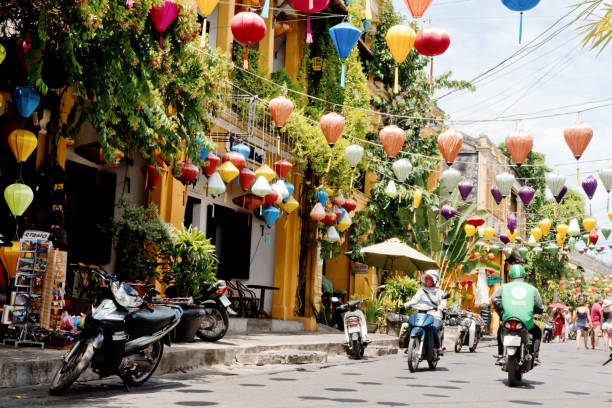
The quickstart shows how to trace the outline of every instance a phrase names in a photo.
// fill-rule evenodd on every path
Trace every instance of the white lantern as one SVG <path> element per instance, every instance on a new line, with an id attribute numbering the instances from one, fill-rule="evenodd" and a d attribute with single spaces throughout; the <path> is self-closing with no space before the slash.
<path id="1" fill-rule="evenodd" d="M 554 197 L 558 196 L 562 189 L 565 184 L 565 176 L 559 174 L 553 173 L 547 173 L 545 176 L 545 180 L 547 185 L 551 192 Z"/>
<path id="2" fill-rule="evenodd" d="M 272 184 L 271 189 L 273 189 L 277 191 L 281 196 L 283 200 L 288 197 L 290 195 L 285 183 L 283 180 L 279 180 Z"/>
<path id="3" fill-rule="evenodd" d="M 502 195 L 502 197 L 507 197 L 510 193 L 515 180 L 514 176 L 509 173 L 503 173 L 495 176 L 495 183 Z"/>
<path id="4" fill-rule="evenodd" d="M 608 193 L 612 190 L 612 168 L 602 168 L 604 169 L 600 169 L 598 173 L 603 185 L 604 185 L 605 189 Z"/>
<path id="5" fill-rule="evenodd" d="M 340 238 L 338 233 L 335 227 L 331 226 L 330 226 L 327 232 L 326 236 L 326 240 L 333 243 L 338 242 Z"/>
<path id="6" fill-rule="evenodd" d="M 256 180 L 254 184 L 253 184 L 251 188 L 251 192 L 255 195 L 260 197 L 264 197 L 270 193 L 271 192 L 271 188 L 269 183 L 265 176 L 261 175 Z"/>
<path id="7" fill-rule="evenodd" d="M 461 173 L 453 168 L 449 168 L 442 173 L 441 181 L 440 182 L 441 186 L 445 188 L 449 193 L 452 193 L 461 179 Z"/>
<path id="8" fill-rule="evenodd" d="M 577 219 L 576 220 L 575 218 L 570 221 L 567 233 L 570 237 L 575 237 L 579 235 L 580 233 L 580 228 Z"/>
<path id="9" fill-rule="evenodd" d="M 224 183 L 219 173 L 215 171 L 208 180 L 207 188 L 207 192 L 212 195 L 216 196 L 225 192 L 226 188 Z"/>
<path id="10" fill-rule="evenodd" d="M 345 153 L 351 167 L 354 168 L 359 164 L 364 153 L 364 150 L 361 146 L 354 144 L 351 145 L 345 148 Z"/>
<path id="11" fill-rule="evenodd" d="M 528 240 L 527 245 L 532 248 L 536 246 L 537 244 L 537 242 L 533 235 L 534 234 L 531 234 L 529 239 Z"/>
<path id="12" fill-rule="evenodd" d="M 385 190 L 386 195 L 392 198 L 396 197 L 398 194 L 398 192 L 394 181 L 392 180 L 390 180 Z"/>
<path id="13" fill-rule="evenodd" d="M 412 170 L 412 165 L 408 159 L 399 159 L 393 163 L 392 167 L 395 175 L 397 179 L 401 182 L 405 181 L 408 176 Z"/>

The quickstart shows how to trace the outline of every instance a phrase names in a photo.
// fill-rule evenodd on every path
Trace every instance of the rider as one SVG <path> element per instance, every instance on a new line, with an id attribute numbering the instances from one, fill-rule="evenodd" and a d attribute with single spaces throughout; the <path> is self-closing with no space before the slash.
<path id="1" fill-rule="evenodd" d="M 533 314 L 540 314 L 544 312 L 542 300 L 539 291 L 533 286 L 523 281 L 526 274 L 523 265 L 516 264 L 510 267 L 509 276 L 511 282 L 503 285 L 495 291 L 491 297 L 492 303 L 502 322 L 511 317 L 516 317 L 523 321 L 530 334 L 533 336 L 534 358 L 536 364 L 540 364 L 539 355 L 539 351 L 542 335 L 542 330 L 534 323 Z M 501 364 L 503 357 L 503 346 L 501 332 L 502 330 L 501 323 L 497 333 L 498 353 L 498 359 L 497 364 Z"/>
<path id="2" fill-rule="evenodd" d="M 409 302 L 403 304 L 407 308 L 414 306 L 418 309 L 432 309 L 426 312 L 434 317 L 434 346 L 438 351 L 439 356 L 443 354 L 440 339 L 440 332 L 443 327 L 442 316 L 442 312 L 446 307 L 446 299 L 443 298 L 444 292 L 437 286 L 439 279 L 438 271 L 433 270 L 428 270 L 420 277 L 425 286 L 419 289 Z"/>

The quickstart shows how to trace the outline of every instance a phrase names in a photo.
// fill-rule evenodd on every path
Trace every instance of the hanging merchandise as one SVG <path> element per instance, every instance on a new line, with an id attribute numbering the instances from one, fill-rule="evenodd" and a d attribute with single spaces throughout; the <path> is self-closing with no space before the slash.
<path id="1" fill-rule="evenodd" d="M 609 211 L 609 195 L 612 190 L 612 168 L 603 168 L 598 171 L 598 174 L 607 193 L 608 194 L 607 199 L 607 204 L 606 211 Z"/>
<path id="2" fill-rule="evenodd" d="M 202 139 L 200 138 L 195 138 L 194 141 L 200 145 L 200 159 L 203 161 L 205 161 L 210 151 L 207 147 L 204 146 L 204 143 Z"/>
<path id="3" fill-rule="evenodd" d="M 592 205 L 591 201 L 597 188 L 597 181 L 594 176 L 589 176 L 583 180 L 582 183 L 583 190 L 584 190 L 590 202 L 590 212 L 592 215 Z"/>
<path id="4" fill-rule="evenodd" d="M 394 181 L 392 180 L 390 180 L 385 190 L 385 194 L 389 197 L 393 198 L 397 196 L 398 194 L 398 192 Z"/>
<path id="5" fill-rule="evenodd" d="M 389 125 L 382 129 L 379 133 L 379 138 L 382 145 L 388 157 L 393 158 L 399 153 L 406 139 L 406 132 L 395 125 Z"/>
<path id="6" fill-rule="evenodd" d="M 501 202 L 503 197 L 500 191 L 496 185 L 493 185 L 493 186 L 490 191 L 497 205 L 499 205 Z"/>
<path id="7" fill-rule="evenodd" d="M 588 217 L 583 219 L 583 225 L 586 231 L 590 233 L 593 228 L 594 228 L 596 224 L 596 220 L 591 217 Z"/>
<path id="8" fill-rule="evenodd" d="M 210 176 L 214 173 L 221 162 L 221 158 L 216 155 L 212 152 L 210 152 L 207 156 L 203 166 L 202 165 L 202 170 L 203 170 L 207 177 L 212 177 Z"/>
<path id="9" fill-rule="evenodd" d="M 265 176 L 262 175 L 257 177 L 254 184 L 253 184 L 251 188 L 251 192 L 257 196 L 261 197 L 265 197 L 266 196 L 270 193 L 271 189 L 270 185 L 268 181 Z"/>
<path id="10" fill-rule="evenodd" d="M 529 186 L 523 186 L 518 190 L 518 194 L 525 207 L 529 206 L 530 203 L 535 195 L 536 191 L 536 190 Z"/>
<path id="11" fill-rule="evenodd" d="M 504 198 L 510 195 L 512 187 L 514 183 L 515 179 L 513 175 L 509 173 L 503 173 L 495 176 L 495 183 L 499 190 L 501 194 Z"/>
<path id="12" fill-rule="evenodd" d="M 529 247 L 534 248 L 537 244 L 537 242 L 533 234 L 531 234 L 529 240 L 528 238 L 527 244 Z"/>
<path id="13" fill-rule="evenodd" d="M 200 47 L 205 48 L 206 44 L 206 35 L 207 17 L 212 14 L 217 5 L 220 0 L 196 0 L 198 8 L 199 14 L 201 14 L 204 18 L 202 26 L 202 33 L 200 43 Z"/>
<path id="14" fill-rule="evenodd" d="M 467 199 L 473 188 L 473 184 L 471 181 L 467 180 L 462 180 L 464 181 L 459 182 L 457 186 L 459 190 L 461 196 L 464 201 L 467 200 Z"/>
<path id="15" fill-rule="evenodd" d="M 599 238 L 599 235 L 596 229 L 594 227 L 589 233 L 589 239 L 592 244 L 592 245 L 596 245 Z"/>
<path id="16" fill-rule="evenodd" d="M 355 210 L 357 208 L 357 204 L 355 200 L 350 198 L 348 199 L 346 199 L 344 204 L 343 207 L 344 208 L 345 208 L 347 212 L 351 212 Z"/>
<path id="17" fill-rule="evenodd" d="M 545 247 L 545 249 L 549 255 L 555 256 L 557 255 L 559 250 L 559 246 L 553 243 L 551 243 Z"/>
<path id="18" fill-rule="evenodd" d="M 1 65 L 6 56 L 6 51 L 5 47 L 1 44 L 0 45 L 0 63 Z"/>
<path id="19" fill-rule="evenodd" d="M 244 191 L 247 191 L 255 181 L 256 177 L 255 173 L 250 169 L 246 167 L 245 167 L 240 171 L 239 176 L 239 183 Z"/>
<path id="20" fill-rule="evenodd" d="M 145 190 L 148 189 L 154 190 L 158 186 L 167 170 L 163 164 L 156 166 L 147 162 L 141 169 L 145 178 Z"/>
<path id="21" fill-rule="evenodd" d="M 443 53 L 450 47 L 450 36 L 444 28 L 430 25 L 428 26 L 421 27 L 417 33 L 414 46 L 420 54 L 431 58 L 431 62 L 429 84 L 433 84 L 433 57 Z"/>
<path id="22" fill-rule="evenodd" d="M 178 168 L 179 166 L 181 170 L 181 174 L 175 178 L 183 184 L 183 185 L 187 185 L 191 183 L 196 182 L 199 177 L 199 168 L 191 162 L 187 161 L 182 162 L 178 163 Z"/>
<path id="23" fill-rule="evenodd" d="M 371 22 L 369 20 L 365 19 L 362 20 L 362 21 L 364 32 L 365 33 L 367 34 L 368 33 L 371 26 Z"/>
<path id="24" fill-rule="evenodd" d="M 429 6 L 432 2 L 432 0 L 404 0 L 404 2 L 408 8 L 412 16 L 416 19 L 421 18 Z"/>
<path id="25" fill-rule="evenodd" d="M 346 213 L 346 210 L 336 205 L 333 205 L 331 211 L 334 215 L 335 221 L 338 222 L 339 222 Z"/>
<path id="26" fill-rule="evenodd" d="M 163 55 L 162 33 L 165 31 L 178 15 L 179 10 L 179 6 L 172 0 L 164 0 L 164 4 L 160 6 L 152 6 L 150 10 L 150 15 L 155 27 L 156 31 L 160 33 L 159 42 L 161 51 Z"/>
<path id="27" fill-rule="evenodd" d="M 271 116 L 275 123 L 277 128 L 282 128 L 285 124 L 289 118 L 294 108 L 294 105 L 292 101 L 284 96 L 279 96 L 269 101 L 269 111 Z"/>
<path id="28" fill-rule="evenodd" d="M 567 187 L 568 186 L 564 185 L 561 190 L 557 196 L 555 196 L 555 199 L 558 204 L 560 204 L 563 198 L 567 192 Z"/>
<path id="29" fill-rule="evenodd" d="M 523 260 L 526 260 L 526 257 L 528 253 L 528 248 L 524 247 L 520 247 L 518 250 L 519 254 Z"/>
<path id="30" fill-rule="evenodd" d="M 542 230 L 538 227 L 536 227 L 531 229 L 531 234 L 537 243 L 538 242 L 541 240 L 543 234 Z"/>
<path id="31" fill-rule="evenodd" d="M 497 255 L 501 249 L 498 245 L 491 245 L 489 248 L 489 252 L 493 254 L 494 256 L 498 256 Z"/>
<path id="32" fill-rule="evenodd" d="M 469 224 L 465 224 L 467 225 L 464 225 L 464 230 L 467 238 L 471 238 L 472 237 L 476 234 L 477 230 L 478 229 L 474 226 Z"/>
<path id="33" fill-rule="evenodd" d="M 511 243 L 515 241 L 518 236 L 518 230 L 513 231 L 515 232 L 511 232 L 508 230 L 506 230 L 506 235 L 507 235 L 509 240 Z"/>
<path id="34" fill-rule="evenodd" d="M 333 243 L 338 242 L 340 238 L 338 233 L 335 227 L 334 226 L 330 226 L 327 231 L 325 239 L 329 242 Z"/>
<path id="35" fill-rule="evenodd" d="M 553 196 L 557 196 L 561 191 L 565 183 L 565 176 L 559 174 L 551 173 L 547 173 L 545 176 L 545 181 L 550 191 Z"/>
<path id="36" fill-rule="evenodd" d="M 510 213 L 508 216 L 507 224 L 508 230 L 511 232 L 509 233 L 514 233 L 517 227 L 517 219 L 515 213 Z"/>
<path id="37" fill-rule="evenodd" d="M 582 239 L 585 245 L 588 245 L 589 243 L 589 234 L 587 233 L 582 235 Z"/>
<path id="38" fill-rule="evenodd" d="M 404 182 L 412 171 L 412 166 L 411 162 L 407 159 L 399 159 L 394 162 L 392 166 L 395 175 L 399 182 Z"/>
<path id="39" fill-rule="evenodd" d="M 246 160 L 242 154 L 238 152 L 232 151 L 225 153 L 222 157 L 222 163 L 228 162 L 228 161 L 232 163 L 238 171 L 242 170 L 246 164 Z"/>
<path id="40" fill-rule="evenodd" d="M 471 225 L 475 227 L 479 227 L 483 225 L 485 222 L 485 220 L 481 217 L 477 215 L 473 215 L 475 216 L 472 216 L 466 220 L 466 224 Z"/>
<path id="41" fill-rule="evenodd" d="M 342 192 L 343 191 L 339 191 L 337 195 L 332 198 L 332 203 L 335 205 L 342 207 L 344 204 L 346 200 L 343 195 Z"/>
<path id="42" fill-rule="evenodd" d="M 239 174 L 240 172 L 236 166 L 230 161 L 226 161 L 220 165 L 217 169 L 217 173 L 221 176 L 221 179 L 226 183 L 228 183 L 235 179 Z M 240 154 L 236 153 L 236 154 L 241 156 Z"/>
<path id="43" fill-rule="evenodd" d="M 17 266 L 19 261 L 20 255 L 20 241 L 13 241 L 12 245 L 4 246 L 0 247 L 0 259 L 9 278 L 10 279 L 15 279 L 17 271 Z"/>
<path id="44" fill-rule="evenodd" d="M 538 226 L 542 232 L 543 237 L 544 236 L 547 236 L 549 232 L 552 225 L 551 219 L 545 218 L 538 222 Z"/>
<path id="45" fill-rule="evenodd" d="M 462 176 L 460 172 L 453 168 L 450 168 L 442 172 L 440 184 L 448 193 L 452 193 L 457 186 L 459 181 Z"/>
<path id="46" fill-rule="evenodd" d="M 325 189 L 324 188 L 320 188 L 315 191 L 314 195 L 314 199 L 320 203 L 321 205 L 325 205 L 329 197 L 329 196 Z"/>
<path id="47" fill-rule="evenodd" d="M 320 203 L 316 203 L 312 209 L 310 213 L 310 218 L 314 221 L 321 221 L 325 218 L 326 214 L 323 205 Z"/>
<path id="48" fill-rule="evenodd" d="M 11 212 L 15 217 L 22 216 L 23 214 L 33 201 L 34 195 L 33 191 L 28 185 L 20 183 L 15 183 L 6 187 L 4 191 L 4 198 Z"/>
<path id="49" fill-rule="evenodd" d="M 421 190 L 417 188 L 414 193 L 413 196 L 413 208 L 415 209 L 419 208 L 420 204 L 422 200 L 422 192 Z"/>
<path id="50" fill-rule="evenodd" d="M 292 168 L 292 164 L 288 161 L 284 159 L 283 159 L 276 161 L 273 165 L 275 171 L 279 178 L 284 179 L 285 179 Z"/>
<path id="51" fill-rule="evenodd" d="M 329 31 L 330 36 L 335 47 L 342 64 L 341 73 L 341 78 L 340 82 L 343 89 L 345 87 L 346 77 L 345 61 L 348 57 L 361 36 L 362 32 L 358 28 L 347 22 L 342 22 L 330 28 Z"/>
<path id="52" fill-rule="evenodd" d="M 575 218 L 570 221 L 567 233 L 570 237 L 577 237 L 580 233 L 580 227 L 579 227 L 577 219 L 576 220 Z"/>
<path id="53" fill-rule="evenodd" d="M 328 225 L 332 225 L 336 223 L 336 215 L 332 212 L 327 212 L 326 211 L 325 216 L 321 221 L 323 224 Z"/>
<path id="54" fill-rule="evenodd" d="M 256 13 L 245 11 L 246 12 L 241 12 L 233 16 L 230 23 L 231 27 L 231 30 L 235 40 L 244 45 L 245 51 L 243 63 L 243 70 L 249 70 L 248 57 L 248 45 L 257 43 L 265 37 L 266 33 L 266 25 L 264 19 Z"/>
<path id="55" fill-rule="evenodd" d="M 272 190 L 276 190 L 280 195 L 281 197 L 281 201 L 290 196 L 290 194 L 283 180 L 277 180 L 276 182 L 271 185 Z"/>
<path id="56" fill-rule="evenodd" d="M 295 190 L 295 189 L 294 185 L 286 180 L 284 180 L 285 186 L 290 196 L 292 195 Z M 282 201 L 286 203 L 289 198 L 286 198 Z"/>
<path id="57" fill-rule="evenodd" d="M 501 242 L 505 245 L 506 244 L 510 243 L 510 240 L 507 234 L 505 233 L 501 233 L 499 237 Z"/>
<path id="58" fill-rule="evenodd" d="M 263 198 L 257 196 L 253 194 L 248 194 L 236 197 L 232 200 L 234 204 L 252 211 L 262 206 L 264 202 Z"/>
<path id="59" fill-rule="evenodd" d="M 292 196 L 290 196 L 287 200 L 285 203 L 284 201 L 282 205 L 281 205 L 283 210 L 288 214 L 290 214 L 294 211 L 299 207 L 299 204 L 296 199 Z"/>
<path id="60" fill-rule="evenodd" d="M 270 192 L 264 197 L 264 204 L 267 205 L 278 205 L 282 203 L 282 197 L 278 191 L 272 188 L 271 188 Z"/>
<path id="61" fill-rule="evenodd" d="M 566 237 L 569 229 L 569 226 L 566 224 L 559 224 L 556 228 L 557 233 L 564 241 Z"/>
<path id="62" fill-rule="evenodd" d="M 320 126 L 323 133 L 328 143 L 332 148 L 341 136 L 345 126 L 345 118 L 335 112 L 330 112 L 330 113 L 323 115 L 320 120 Z"/>
<path id="63" fill-rule="evenodd" d="M 502 0 L 502 2 L 507 8 L 511 10 L 520 12 L 519 38 L 519 45 L 522 41 L 523 11 L 527 11 L 533 8 L 538 4 L 540 0 Z"/>
<path id="64" fill-rule="evenodd" d="M 337 228 L 339 232 L 343 232 L 345 231 L 351 226 L 352 222 L 352 221 L 349 215 L 347 213 L 338 223 L 338 224 Z"/>
<path id="65" fill-rule="evenodd" d="M 297 10 L 307 14 L 307 27 L 306 44 L 312 44 L 313 40 L 311 28 L 311 23 L 310 14 L 317 13 L 321 11 L 327 7 L 329 3 L 329 0 L 291 0 L 291 5 Z"/>
<path id="66" fill-rule="evenodd" d="M 275 178 L 276 176 L 276 172 L 270 168 L 267 164 L 264 164 L 254 171 L 257 177 L 261 176 L 265 177 L 268 182 Z"/>
<path id="67" fill-rule="evenodd" d="M 40 101 L 40 94 L 37 90 L 32 87 L 28 86 L 24 86 L 22 87 L 17 87 L 13 90 L 12 94 L 12 98 L 13 104 L 19 115 L 24 118 L 29 118 L 39 105 Z"/>
<path id="68" fill-rule="evenodd" d="M 453 217 L 456 213 L 456 210 L 448 204 L 444 204 L 441 209 L 441 213 L 443 217 L 447 220 L 448 220 Z"/>
<path id="69" fill-rule="evenodd" d="M 569 146 L 577 161 L 579 160 L 593 137 L 593 131 L 592 127 L 582 122 L 576 122 L 564 130 L 564 137 L 567 144 Z M 580 180 L 578 162 L 577 163 L 577 181 L 580 185 Z"/>
<path id="70" fill-rule="evenodd" d="M 601 227 L 601 232 L 605 239 L 607 240 L 609 237 L 612 231 L 612 229 L 611 229 L 607 227 L 603 227 L 602 229 Z"/>
<path id="71" fill-rule="evenodd" d="M 277 220 L 280 214 L 280 210 L 276 207 L 270 205 L 263 208 L 262 212 L 262 216 L 264 219 L 268 228 L 271 228 Z"/>
<path id="72" fill-rule="evenodd" d="M 493 237 L 495 233 L 495 229 L 491 227 L 487 226 L 486 226 L 483 231 L 485 239 L 488 241 L 490 241 Z"/>
<path id="73" fill-rule="evenodd" d="M 557 246 L 562 248 L 565 242 L 565 238 L 560 235 L 561 234 L 556 234 L 556 238 Z"/>
<path id="74" fill-rule="evenodd" d="M 8 143 L 18 163 L 19 162 L 25 162 L 37 147 L 38 141 L 37 137 L 30 131 L 23 129 L 16 129 L 11 132 L 8 138 Z"/>
<path id="75" fill-rule="evenodd" d="M 460 151 L 462 147 L 463 141 L 463 135 L 459 132 L 453 128 L 449 128 L 449 129 L 439 135 L 437 139 L 438 146 L 441 153 L 447 165 L 451 166 L 455 160 Z"/>
<path id="76" fill-rule="evenodd" d="M 506 259 L 507 259 L 511 256 L 513 251 L 513 247 L 511 246 L 504 248 L 504 254 Z"/>
<path id="77" fill-rule="evenodd" d="M 525 130 L 521 129 L 516 129 L 507 135 L 505 139 L 505 144 L 508 151 L 516 164 L 520 167 L 531 151 L 533 146 L 533 140 L 532 136 L 528 134 Z"/>
<path id="78" fill-rule="evenodd" d="M 352 144 L 345 148 L 345 154 L 349 163 L 352 168 L 355 168 L 359 163 L 364 153 L 364 148 L 356 144 Z"/>
<path id="79" fill-rule="evenodd" d="M 399 78 L 398 65 L 404 62 L 414 45 L 416 38 L 416 34 L 412 28 L 406 25 L 398 24 L 388 28 L 385 39 L 388 47 L 396 64 L 395 67 L 395 72 L 393 92 L 397 94 L 399 91 Z"/>
<path id="80" fill-rule="evenodd" d="M 206 192 L 214 197 L 220 195 L 226 191 L 226 187 L 221 176 L 218 172 L 214 172 L 209 178 L 207 183 Z"/>
<path id="81" fill-rule="evenodd" d="M 249 158 L 251 151 L 250 147 L 243 143 L 239 143 L 231 147 L 231 151 L 234 151 L 239 153 L 243 155 L 246 161 Z"/>

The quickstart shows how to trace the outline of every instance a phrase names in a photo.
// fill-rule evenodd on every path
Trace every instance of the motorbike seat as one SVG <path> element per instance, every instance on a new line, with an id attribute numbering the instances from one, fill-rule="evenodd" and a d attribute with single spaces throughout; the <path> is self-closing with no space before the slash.
<path id="1" fill-rule="evenodd" d="M 128 315 L 126 320 L 128 324 L 132 323 L 138 326 L 145 327 L 155 331 L 163 328 L 173 321 L 177 316 L 177 312 L 173 309 L 169 307 L 159 306 L 154 306 L 152 311 L 145 309 L 140 309 Z"/>

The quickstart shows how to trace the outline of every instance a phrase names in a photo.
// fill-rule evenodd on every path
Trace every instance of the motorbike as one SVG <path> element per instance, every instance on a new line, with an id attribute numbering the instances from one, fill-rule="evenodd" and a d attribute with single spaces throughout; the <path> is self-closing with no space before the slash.
<path id="1" fill-rule="evenodd" d="M 163 354 L 164 344 L 170 346 L 170 333 L 178 324 L 183 313 L 180 306 L 151 306 L 144 301 L 133 288 L 101 269 L 92 270 L 108 284 L 109 289 L 99 304 L 92 308 L 92 312 L 84 318 L 81 324 L 81 331 L 71 349 L 63 359 L 51 382 L 50 393 L 58 396 L 71 386 L 89 366 L 102 378 L 112 375 L 118 375 L 123 381 L 126 389 L 144 384 L 157 369 Z M 150 289 L 147 297 L 155 296 L 160 293 Z"/>
<path id="2" fill-rule="evenodd" d="M 502 322 L 502 333 L 504 352 L 502 363 L 502 371 L 506 371 L 508 375 L 508 386 L 513 387 L 522 380 L 522 375 L 534 368 L 533 339 L 523 322 L 519 318 L 511 317 Z"/>
<path id="3" fill-rule="evenodd" d="M 365 316 L 360 307 L 361 303 L 369 299 L 361 299 L 359 300 L 352 300 L 337 307 L 336 310 L 340 313 L 344 313 L 343 318 L 343 323 L 346 342 L 345 345 L 348 355 L 356 359 L 361 359 L 369 342 L 367 338 L 367 326 Z"/>
<path id="4" fill-rule="evenodd" d="M 545 343 L 550 343 L 553 339 L 553 335 L 555 328 L 556 325 L 554 321 L 550 319 L 547 319 L 545 323 L 544 329 L 543 332 L 542 341 Z"/>
<path id="5" fill-rule="evenodd" d="M 576 338 L 576 327 L 575 322 L 571 322 L 568 327 L 568 339 L 571 340 L 575 340 Z"/>
<path id="6" fill-rule="evenodd" d="M 201 296 L 200 302 L 204 309 L 205 316 L 196 334 L 202 341 L 214 342 L 219 340 L 224 337 L 227 332 L 229 324 L 229 315 L 234 315 L 238 314 L 231 308 L 231 303 L 225 294 L 228 288 L 224 280 L 220 280 L 214 285 L 208 284 Z"/>
<path id="7" fill-rule="evenodd" d="M 447 309 L 445 313 L 444 324 L 446 326 L 457 326 L 459 323 L 461 319 L 461 312 L 460 308 L 457 307 L 457 305 L 453 305 L 452 307 Z"/>
<path id="8" fill-rule="evenodd" d="M 483 334 L 482 326 L 483 327 L 481 319 L 471 311 L 468 311 L 459 321 L 459 325 L 457 337 L 454 347 L 455 352 L 459 353 L 464 345 L 468 345 L 470 352 L 475 352 L 479 341 Z"/>

